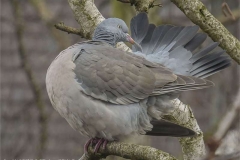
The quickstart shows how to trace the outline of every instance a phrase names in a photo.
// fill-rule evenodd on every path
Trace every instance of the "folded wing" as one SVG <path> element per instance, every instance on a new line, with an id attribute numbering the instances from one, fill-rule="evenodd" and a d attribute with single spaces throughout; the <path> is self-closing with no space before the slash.
<path id="1" fill-rule="evenodd" d="M 150 96 L 163 94 L 178 91 L 182 91 L 205 88 L 211 86 L 211 82 L 197 78 L 178 75 L 175 74 L 170 70 L 159 64 L 153 63 L 143 58 L 130 53 L 119 50 L 102 42 L 90 41 L 74 46 L 78 48 L 73 56 L 73 60 L 76 65 L 74 71 L 76 75 L 76 78 L 81 86 L 84 93 L 97 99 L 116 104 L 129 104 L 138 102 Z"/>

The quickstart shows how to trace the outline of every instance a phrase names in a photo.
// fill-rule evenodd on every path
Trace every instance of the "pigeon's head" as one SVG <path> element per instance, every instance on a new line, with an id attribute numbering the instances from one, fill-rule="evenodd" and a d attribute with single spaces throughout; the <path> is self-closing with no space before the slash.
<path id="1" fill-rule="evenodd" d="M 124 21 L 120 19 L 116 18 L 108 18 L 100 23 L 95 30 L 93 36 L 93 40 L 101 40 L 106 42 L 114 46 L 119 42 L 129 42 L 133 44 L 135 43 L 134 41 L 128 33 L 128 28 Z"/>

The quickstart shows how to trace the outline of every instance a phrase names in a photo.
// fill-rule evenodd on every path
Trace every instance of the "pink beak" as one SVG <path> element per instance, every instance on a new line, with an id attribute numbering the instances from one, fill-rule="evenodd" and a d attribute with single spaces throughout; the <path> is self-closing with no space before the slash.
<path id="1" fill-rule="evenodd" d="M 136 44 L 136 43 L 129 34 L 127 34 L 127 38 L 128 42 L 132 44 Z"/>
<path id="2" fill-rule="evenodd" d="M 142 48 L 137 42 L 136 43 L 128 33 L 127 35 L 127 41 L 132 44 L 134 44 L 134 45 L 137 49 L 137 50 L 142 52 Z"/>

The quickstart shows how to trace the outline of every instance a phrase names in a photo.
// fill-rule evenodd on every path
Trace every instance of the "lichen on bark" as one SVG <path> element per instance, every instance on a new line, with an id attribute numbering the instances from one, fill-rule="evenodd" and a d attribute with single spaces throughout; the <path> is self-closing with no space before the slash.
<path id="1" fill-rule="evenodd" d="M 119 142 L 109 142 L 105 149 L 100 148 L 99 152 L 96 154 L 93 153 L 94 148 L 90 147 L 89 146 L 89 150 L 88 155 L 83 155 L 80 160 L 97 160 L 102 158 L 106 158 L 109 155 L 113 155 L 122 157 L 127 159 L 142 160 L 176 160 L 176 158 L 167 153 L 160 150 L 155 149 L 148 146 L 144 146 Z"/>
<path id="2" fill-rule="evenodd" d="M 76 20 L 80 26 L 80 29 L 86 39 L 90 39 L 95 28 L 100 22 L 104 20 L 104 18 L 100 13 L 96 7 L 92 2 L 92 0 L 68 0 L 70 6 L 73 11 Z"/>
<path id="3" fill-rule="evenodd" d="M 183 104 L 179 99 L 176 99 L 172 100 L 173 105 L 174 103 L 175 109 L 170 113 L 166 114 L 161 117 L 164 119 L 173 122 L 177 124 L 193 130 L 196 132 L 196 135 L 192 137 L 179 138 L 179 141 L 181 145 L 183 153 L 184 160 L 193 160 L 197 159 L 202 158 L 206 155 L 205 145 L 203 139 L 203 134 L 196 120 L 190 107 L 190 106 Z"/>

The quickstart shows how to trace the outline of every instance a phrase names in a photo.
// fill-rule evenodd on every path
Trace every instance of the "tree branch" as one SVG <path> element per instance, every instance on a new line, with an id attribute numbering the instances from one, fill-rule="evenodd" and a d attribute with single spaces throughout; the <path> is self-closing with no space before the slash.
<path id="1" fill-rule="evenodd" d="M 79 159 L 82 160 L 95 160 L 103 158 L 105 158 L 109 155 L 113 155 L 122 157 L 127 159 L 146 160 L 176 160 L 176 158 L 175 158 L 169 154 L 164 152 L 148 146 L 144 146 L 140 145 L 130 144 L 119 142 L 109 142 L 106 147 L 106 149 L 104 149 L 100 148 L 99 153 L 95 154 L 93 152 L 94 149 L 91 147 L 89 147 L 89 153 L 88 155 L 84 155 Z"/>
<path id="2" fill-rule="evenodd" d="M 196 132 L 196 136 L 192 137 L 179 138 L 179 141 L 181 145 L 183 153 L 184 160 L 196 160 L 204 157 L 206 153 L 203 138 L 203 134 L 197 123 L 197 122 L 190 107 L 190 106 L 183 104 L 179 99 L 175 99 L 171 102 L 174 104 L 175 108 L 172 112 L 169 113 L 164 115 L 162 118 L 169 121 L 174 122 L 180 125 L 191 129 L 195 131 Z"/>
<path id="3" fill-rule="evenodd" d="M 200 26 L 201 29 L 205 32 L 215 41 L 220 42 L 220 45 L 239 65 L 240 63 L 240 42 L 223 26 L 221 22 L 220 22 L 209 12 L 201 1 L 197 0 L 171 0 L 178 8 L 182 10 L 189 19 L 194 23 Z"/>
<path id="4" fill-rule="evenodd" d="M 80 26 L 80 30 L 82 34 L 86 39 L 90 39 L 91 38 L 95 28 L 100 22 L 104 20 L 104 18 L 100 13 L 93 2 L 94 1 L 88 0 L 68 0 L 70 6 L 73 11 L 76 20 Z"/>
<path id="5" fill-rule="evenodd" d="M 72 33 L 70 34 L 75 34 L 80 36 L 83 37 L 84 37 L 83 32 L 82 34 L 81 30 L 77 29 L 72 27 L 66 26 L 65 25 L 63 22 L 59 22 L 59 23 L 54 25 L 55 27 L 55 28 L 68 33 L 68 34 Z"/>

